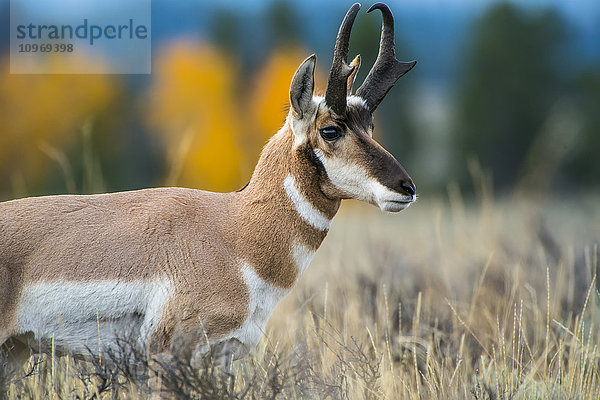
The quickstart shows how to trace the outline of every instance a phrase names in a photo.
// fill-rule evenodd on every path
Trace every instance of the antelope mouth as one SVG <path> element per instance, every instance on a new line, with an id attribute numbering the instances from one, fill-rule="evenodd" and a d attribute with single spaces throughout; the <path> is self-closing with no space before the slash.
<path id="1" fill-rule="evenodd" d="M 412 202 L 416 201 L 414 197 L 410 198 L 404 199 L 393 199 L 385 200 L 381 201 L 378 205 L 382 211 L 391 212 L 398 212 L 403 210 L 409 207 Z"/>

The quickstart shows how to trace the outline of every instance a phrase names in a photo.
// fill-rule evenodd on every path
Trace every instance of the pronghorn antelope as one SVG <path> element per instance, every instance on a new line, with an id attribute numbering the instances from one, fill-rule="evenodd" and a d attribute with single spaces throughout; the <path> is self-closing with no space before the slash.
<path id="1" fill-rule="evenodd" d="M 361 5 L 352 5 L 339 28 L 325 97 L 314 95 L 315 54 L 305 59 L 291 80 L 289 113 L 283 127 L 266 144 L 248 186 L 234 193 L 216 193 L 184 188 L 158 188 L 99 195 L 62 195 L 21 199 L 0 203 L 0 344 L 10 344 L 28 358 L 31 348 L 47 352 L 51 342 L 57 351 L 80 355 L 114 345 L 118 334 L 128 333 L 157 353 L 167 351 L 176 334 L 182 333 L 197 356 L 207 353 L 207 337 L 212 349 L 221 349 L 220 357 L 236 359 L 247 355 L 257 343 L 274 308 L 296 283 L 325 237 L 342 199 L 355 198 L 375 205 L 385 211 L 397 212 L 406 208 L 415 200 L 415 185 L 395 158 L 372 139 L 372 114 L 396 81 L 413 67 L 416 62 L 402 63 L 395 59 L 393 17 L 387 6 L 378 2 L 368 12 L 378 8 L 384 17 L 378 57 L 368 76 L 353 96 L 351 92 L 360 62 L 359 55 L 347 65 L 350 30 Z"/>

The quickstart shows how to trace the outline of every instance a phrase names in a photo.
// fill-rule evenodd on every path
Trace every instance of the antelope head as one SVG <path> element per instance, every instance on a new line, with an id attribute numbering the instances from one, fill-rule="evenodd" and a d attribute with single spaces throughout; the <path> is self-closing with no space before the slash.
<path id="1" fill-rule="evenodd" d="M 367 11 L 380 10 L 383 16 L 383 22 L 378 57 L 364 82 L 352 96 L 352 88 L 360 63 L 359 55 L 348 65 L 347 60 L 351 28 L 360 6 L 357 2 L 348 11 L 340 27 L 335 44 L 334 56 L 325 97 L 314 96 L 314 71 L 316 59 L 314 54 L 306 59 L 300 66 L 293 77 L 290 89 L 290 114 L 288 118 L 294 135 L 294 147 L 302 149 L 317 167 L 322 192 L 329 198 L 342 199 L 352 198 L 370 203 L 385 211 L 397 212 L 406 208 L 416 199 L 415 186 L 406 171 L 394 157 L 372 138 L 373 130 L 373 113 L 388 92 L 399 78 L 415 66 L 416 62 L 400 62 L 395 58 L 394 27 L 393 15 L 387 5 L 380 3 L 374 5 Z"/>

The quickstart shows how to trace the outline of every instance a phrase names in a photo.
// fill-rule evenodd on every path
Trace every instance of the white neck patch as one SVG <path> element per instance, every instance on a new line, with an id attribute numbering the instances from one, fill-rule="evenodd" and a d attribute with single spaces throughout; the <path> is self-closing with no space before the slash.
<path id="1" fill-rule="evenodd" d="M 312 250 L 307 246 L 298 241 L 295 241 L 292 246 L 292 255 L 298 269 L 299 276 L 303 276 L 302 275 L 312 260 L 316 252 Z"/>
<path id="2" fill-rule="evenodd" d="M 290 173 L 284 180 L 283 185 L 289 198 L 290 198 L 300 216 L 309 224 L 315 228 L 324 231 L 329 230 L 332 221 L 326 217 L 322 212 L 317 209 L 298 191 L 294 177 Z"/>

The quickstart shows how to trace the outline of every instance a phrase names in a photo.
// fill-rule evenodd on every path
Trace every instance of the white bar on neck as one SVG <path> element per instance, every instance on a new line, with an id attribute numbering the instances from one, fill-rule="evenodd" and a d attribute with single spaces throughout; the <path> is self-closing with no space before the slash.
<path id="1" fill-rule="evenodd" d="M 287 194 L 292 201 L 299 215 L 308 223 L 315 228 L 324 231 L 329 229 L 332 221 L 326 217 L 322 212 L 317 209 L 298 191 L 294 177 L 292 175 L 288 175 L 284 180 L 283 185 Z"/>

